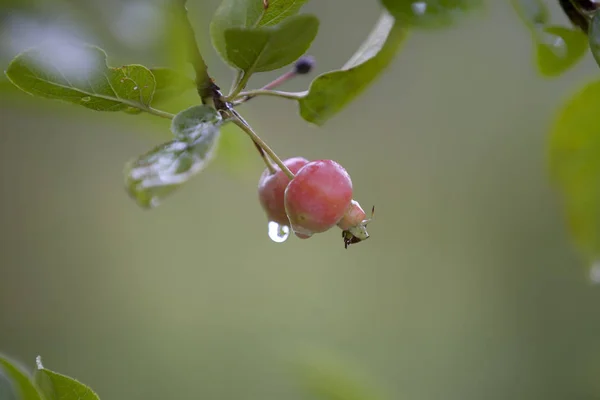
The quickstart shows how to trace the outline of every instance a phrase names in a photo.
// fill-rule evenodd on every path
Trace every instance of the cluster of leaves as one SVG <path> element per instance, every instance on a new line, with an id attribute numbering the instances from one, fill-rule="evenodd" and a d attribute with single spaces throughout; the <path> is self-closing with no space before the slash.
<path id="1" fill-rule="evenodd" d="M 579 251 L 589 266 L 597 265 L 600 255 L 600 132 L 597 122 L 597 117 L 600 106 L 600 79 L 586 84 L 567 100 L 558 112 L 552 126 L 548 143 L 548 158 L 550 175 L 560 194 L 568 225 L 573 239 Z M 556 77 L 567 71 L 579 62 L 589 49 L 600 66 L 600 5 L 592 1 L 559 0 L 559 4 L 573 25 L 573 28 L 549 25 L 549 12 L 544 2 L 540 0 L 512 0 L 512 4 L 530 31 L 535 45 L 538 70 L 545 77 Z"/>
<path id="2" fill-rule="evenodd" d="M 189 108 L 176 116 L 156 108 L 163 101 L 194 87 L 194 81 L 182 73 L 164 68 L 149 68 L 139 65 L 127 65 L 116 68 L 108 66 L 106 52 L 95 46 L 71 43 L 30 49 L 18 55 L 9 65 L 6 74 L 13 84 L 31 95 L 65 101 L 98 111 L 121 111 L 133 114 L 143 112 L 175 120 L 170 128 L 176 139 L 163 144 L 128 163 L 125 172 L 126 189 L 140 207 L 149 208 L 159 205 L 165 197 L 204 168 L 216 150 L 220 127 L 229 120 L 220 110 L 210 111 L 208 105 Z M 318 32 L 319 21 L 315 15 L 299 14 L 301 8 L 308 0 L 224 0 L 214 14 L 209 30 L 213 45 L 224 61 L 238 72 L 230 93 L 222 99 L 228 105 L 243 104 L 246 85 L 253 74 L 279 69 L 295 62 L 309 49 Z M 484 0 L 432 0 L 416 2 L 403 0 L 381 0 L 385 10 L 370 35 L 345 65 L 338 70 L 325 73 L 315 78 L 307 91 L 286 96 L 298 101 L 301 116 L 310 123 L 321 125 L 344 108 L 374 82 L 392 61 L 410 28 L 434 28 L 447 26 L 458 20 L 465 11 L 481 6 Z"/>

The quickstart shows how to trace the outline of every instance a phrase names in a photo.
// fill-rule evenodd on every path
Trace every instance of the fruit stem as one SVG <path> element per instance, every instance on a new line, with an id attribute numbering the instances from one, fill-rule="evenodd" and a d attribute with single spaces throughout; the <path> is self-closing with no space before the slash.
<path id="1" fill-rule="evenodd" d="M 232 109 L 230 111 L 233 117 L 232 122 L 242 129 L 253 141 L 256 145 L 262 149 L 268 156 L 286 175 L 291 181 L 295 176 L 291 171 L 282 161 L 272 149 L 256 134 L 252 128 L 236 110 Z M 269 167 L 269 164 L 266 165 Z"/>
<path id="2" fill-rule="evenodd" d="M 235 80 L 237 81 L 235 84 L 233 89 L 228 96 L 225 97 L 225 102 L 229 102 L 233 99 L 237 98 L 240 93 L 246 86 L 250 78 L 251 74 L 245 72 L 241 72 L 241 76 L 240 74 L 237 75 Z"/>
<path id="3" fill-rule="evenodd" d="M 297 92 L 291 92 L 281 91 L 266 89 L 257 89 L 255 90 L 251 90 L 244 92 L 240 92 L 234 99 L 234 105 L 242 103 L 252 97 L 257 96 L 271 96 L 289 99 L 295 100 L 299 100 L 307 95 L 309 91 Z"/>

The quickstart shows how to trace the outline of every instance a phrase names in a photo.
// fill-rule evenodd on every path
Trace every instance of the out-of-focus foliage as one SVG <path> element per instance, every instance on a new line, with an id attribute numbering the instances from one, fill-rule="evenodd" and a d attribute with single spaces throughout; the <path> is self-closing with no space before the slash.
<path id="1" fill-rule="evenodd" d="M 41 362 L 41 358 L 37 357 L 36 361 L 37 367 L 33 375 L 33 377 L 25 373 L 18 367 L 0 354 L 0 375 L 3 371 L 10 380 L 8 383 L 13 385 L 16 392 L 18 400 L 100 400 L 92 389 L 74 379 L 69 377 L 44 368 Z M 2 387 L 6 383 L 0 379 L 0 394 L 6 393 L 7 387 Z M 2 397 L 3 400 L 7 398 Z"/>
<path id="2" fill-rule="evenodd" d="M 556 77 L 561 75 L 579 62 L 587 52 L 588 47 L 586 35 L 579 29 L 551 25 L 548 9 L 542 0 L 510 0 L 521 20 L 530 31 L 534 46 L 534 54 L 533 58 L 540 74 L 547 77 Z"/>
<path id="3" fill-rule="evenodd" d="M 568 221 L 574 241 L 590 265 L 600 257 L 600 184 L 600 129 L 598 125 L 598 110 L 600 110 L 600 82 L 596 81 L 586 85 L 569 99 L 559 112 L 551 132 L 549 151 L 550 166 L 553 178 L 560 190 Z"/>
<path id="4" fill-rule="evenodd" d="M 447 27 L 465 16 L 467 12 L 483 7 L 485 1 L 481 0 L 427 0 L 423 1 L 407 0 L 381 0 L 383 4 L 388 10 L 399 22 L 403 26 L 408 25 L 412 27 L 423 28 L 432 28 Z"/>
<path id="5" fill-rule="evenodd" d="M 577 64 L 587 52 L 589 47 L 586 35 L 577 29 L 561 27 L 562 26 L 546 26 L 535 34 L 536 54 L 537 67 L 541 74 L 548 77 L 557 77 Z"/>
<path id="6" fill-rule="evenodd" d="M 13 363 L 6 358 L 0 355 L 0 369 L 4 374 L 5 376 L 9 378 L 14 390 L 17 394 L 19 400 L 45 400 L 38 392 L 37 388 L 31 380 L 29 376 Z M 4 392 L 5 389 L 1 389 L 0 393 Z M 0 384 L 4 383 L 2 380 Z"/>

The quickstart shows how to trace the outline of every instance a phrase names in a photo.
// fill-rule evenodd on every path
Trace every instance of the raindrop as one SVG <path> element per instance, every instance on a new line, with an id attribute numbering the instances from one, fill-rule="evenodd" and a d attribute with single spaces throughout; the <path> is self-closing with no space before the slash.
<path id="1" fill-rule="evenodd" d="M 82 97 L 81 100 L 83 102 L 87 102 L 91 101 L 91 97 L 87 96 L 86 97 Z"/>
<path id="2" fill-rule="evenodd" d="M 135 86 L 133 89 L 134 91 L 138 90 L 138 86 Z"/>
<path id="3" fill-rule="evenodd" d="M 595 261 L 591 266 L 589 272 L 589 277 L 592 283 L 595 284 L 600 284 L 600 261 Z"/>
<path id="4" fill-rule="evenodd" d="M 290 230 L 289 226 L 279 224 L 271 220 L 268 224 L 268 234 L 271 240 L 277 243 L 281 243 L 286 241 L 290 235 Z"/>
<path id="5" fill-rule="evenodd" d="M 427 9 L 427 5 L 425 2 L 421 1 L 413 3 L 412 3 L 411 7 L 413 11 L 413 13 L 419 16 L 421 16 L 425 14 Z"/>

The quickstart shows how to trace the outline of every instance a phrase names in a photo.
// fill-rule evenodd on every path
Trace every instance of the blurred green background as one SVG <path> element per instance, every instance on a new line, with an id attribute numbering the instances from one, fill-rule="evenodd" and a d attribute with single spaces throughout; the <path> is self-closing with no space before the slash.
<path id="1" fill-rule="evenodd" d="M 246 136 L 232 128 L 226 128 L 223 156 L 154 211 L 141 211 L 123 190 L 123 163 L 168 138 L 168 122 L 151 116 L 101 113 L 27 96 L 1 82 L 0 107 L 0 351 L 33 368 L 35 355 L 42 354 L 45 366 L 89 384 L 104 399 L 306 399 L 287 361 L 309 349 L 341 357 L 365 372 L 391 398 L 416 400 L 525 399 L 600 399 L 600 289 L 589 282 L 586 269 L 573 250 L 556 195 L 548 180 L 545 151 L 547 133 L 558 108 L 575 89 L 599 75 L 591 56 L 559 79 L 540 79 L 533 66 L 531 37 L 507 2 L 490 2 L 485 14 L 444 31 L 414 32 L 388 72 L 360 98 L 322 128 L 307 125 L 298 115 L 295 103 L 272 98 L 256 99 L 240 109 L 263 138 L 283 157 L 331 158 L 343 164 L 353 177 L 356 198 L 366 208 L 376 204 L 376 221 L 370 225 L 371 239 L 345 250 L 338 230 L 303 241 L 293 238 L 280 245 L 268 240 L 266 222 L 257 200 L 256 185 L 263 166 Z M 13 55 L 47 35 L 75 35 L 107 49 L 112 66 L 131 62 L 163 66 L 173 45 L 165 43 L 149 2 L 94 0 L 0 1 L 0 57 L 3 69 Z M 321 18 L 321 30 L 310 52 L 318 60 L 317 74 L 339 67 L 353 53 L 378 17 L 380 7 L 377 1 L 333 0 L 311 2 L 303 9 Z M 227 90 L 232 74 L 210 47 L 207 24 L 219 1 L 190 0 L 190 12 L 214 77 Z M 279 74 L 275 72 L 254 77 L 250 84 L 257 88 Z M 310 78 L 299 78 L 284 89 L 303 90 Z M 568 23 L 554 3 L 550 2 L 556 23 Z"/>

